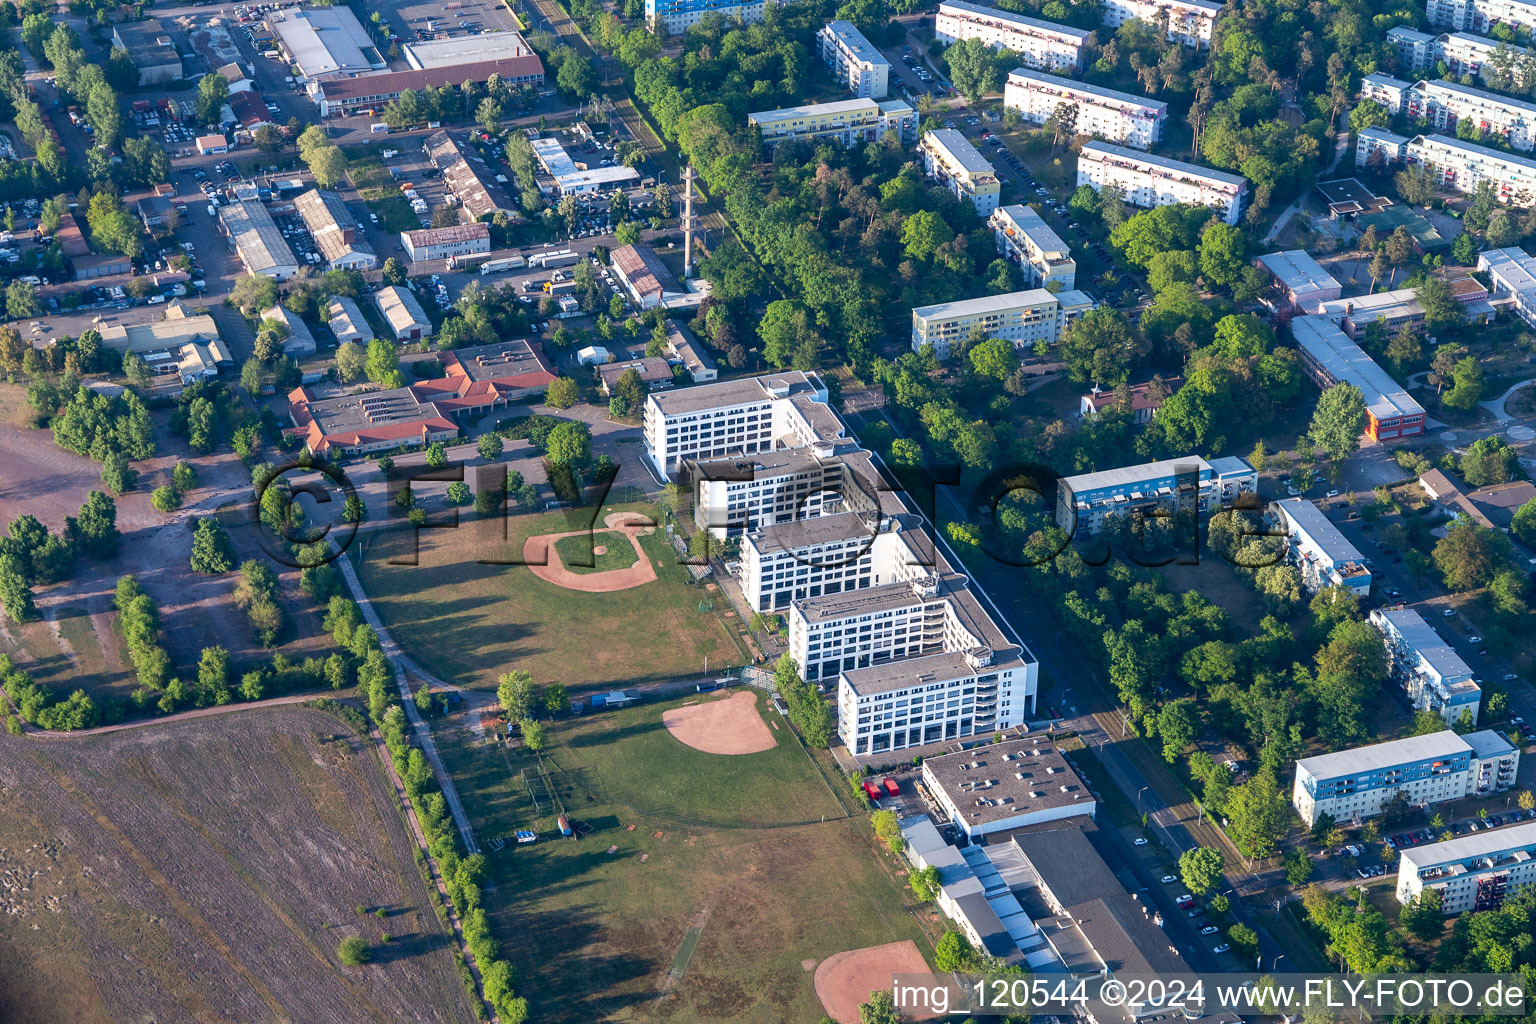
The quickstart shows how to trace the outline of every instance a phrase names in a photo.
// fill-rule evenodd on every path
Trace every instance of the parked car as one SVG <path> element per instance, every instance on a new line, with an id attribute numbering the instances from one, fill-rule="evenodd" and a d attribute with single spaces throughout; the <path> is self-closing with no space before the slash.
<path id="1" fill-rule="evenodd" d="M 1205 935 L 1210 935 L 1217 934 L 1219 930 L 1215 925 L 1208 925 L 1200 929 L 1200 934 Z"/>
<path id="2" fill-rule="evenodd" d="M 1225 953 L 1231 949 L 1230 944 L 1226 943 L 1222 943 L 1213 948 L 1212 952 L 1217 955 Z"/>

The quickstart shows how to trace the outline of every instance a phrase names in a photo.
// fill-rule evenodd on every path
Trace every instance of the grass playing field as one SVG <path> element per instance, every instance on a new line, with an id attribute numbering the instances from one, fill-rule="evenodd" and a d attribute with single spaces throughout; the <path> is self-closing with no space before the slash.
<path id="1" fill-rule="evenodd" d="M 541 810 L 537 812 L 519 772 L 538 772 L 533 756 L 476 739 L 467 730 L 438 727 L 438 741 L 483 843 L 519 828 L 539 828 L 541 841 L 488 853 L 493 889 L 485 894 L 494 929 L 523 979 L 518 990 L 530 998 L 530 1019 L 568 1024 L 607 1020 L 684 1024 L 725 1021 L 768 1024 L 817 1020 L 823 1014 L 806 967 L 842 950 L 910 938 L 927 948 L 862 814 L 849 818 L 831 785 L 761 696 L 758 706 L 776 726 L 779 746 L 755 755 L 707 755 L 676 742 L 661 723 L 661 712 L 682 702 L 677 700 L 564 720 L 550 727 L 545 761 L 554 792 L 577 825 L 594 829 L 580 839 L 562 839 L 554 829 L 555 808 L 539 787 Z"/>
<path id="2" fill-rule="evenodd" d="M 523 564 L 484 564 L 488 561 L 519 560 L 527 537 L 589 528 L 610 511 L 631 510 L 655 514 L 649 505 L 606 506 L 594 520 L 594 510 L 515 515 L 502 522 L 467 519 L 458 529 L 421 530 L 419 565 L 388 564 L 411 553 L 409 530 L 370 534 L 352 548 L 364 587 L 392 635 L 404 648 L 449 681 L 472 687 L 495 688 L 497 676 L 514 668 L 528 670 L 540 684 L 558 681 L 577 691 L 703 674 L 707 658 L 710 672 L 744 662 L 738 644 L 718 613 L 698 611 L 706 592 L 688 582 L 687 574 L 659 532 L 640 539 L 643 549 L 656 568 L 658 580 L 633 589 L 605 594 L 579 593 L 539 579 Z"/>
<path id="3" fill-rule="evenodd" d="M 627 536 L 618 531 L 597 531 L 590 534 L 563 538 L 555 543 L 555 551 L 565 568 L 577 573 L 597 573 L 629 568 L 637 562 L 634 550 Z"/>

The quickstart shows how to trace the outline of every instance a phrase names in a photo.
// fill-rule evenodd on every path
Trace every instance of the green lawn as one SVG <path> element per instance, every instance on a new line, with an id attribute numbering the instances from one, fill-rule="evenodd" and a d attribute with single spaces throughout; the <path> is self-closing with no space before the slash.
<path id="1" fill-rule="evenodd" d="M 598 531 L 589 535 L 568 537 L 557 541 L 555 547 L 557 555 L 565 567 L 576 573 L 597 573 L 629 568 L 637 562 L 633 547 L 625 535 L 617 531 Z M 598 548 L 604 549 L 600 554 Z"/>
<path id="2" fill-rule="evenodd" d="M 388 564 L 411 553 L 411 530 L 366 535 L 353 548 L 364 587 L 396 640 L 436 673 L 463 686 L 495 688 L 497 676 L 514 668 L 529 670 L 540 683 L 559 681 L 577 691 L 703 674 L 706 657 L 711 671 L 743 663 L 745 657 L 724 622 L 737 629 L 739 623 L 714 611 L 698 611 L 708 591 L 688 583 L 687 573 L 659 533 L 641 538 L 642 547 L 656 569 L 658 580 L 633 589 L 605 594 L 583 594 L 540 580 L 520 560 L 525 538 L 592 527 L 593 508 L 552 513 L 511 515 L 503 522 L 466 518 L 458 529 L 421 530 L 419 565 Z M 631 509 L 657 515 L 649 505 L 615 506 L 603 510 Z M 484 564 L 511 559 L 520 564 Z"/>
<path id="3" fill-rule="evenodd" d="M 662 712 L 680 700 L 569 719 L 551 726 L 545 761 L 555 791 L 573 820 L 595 831 L 577 840 L 559 838 L 549 803 L 537 814 L 518 772 L 538 770 L 532 755 L 474 738 L 467 730 L 438 727 L 438 741 L 489 859 L 489 882 L 484 900 L 495 932 L 518 971 L 532 1019 L 560 1024 L 608 1020 L 686 1024 L 727 1021 L 755 1024 L 816 1021 L 823 1013 L 803 961 L 817 962 L 842 950 L 910 938 L 928 948 L 895 878 L 881 865 L 891 857 L 875 844 L 865 816 L 849 817 L 784 721 L 759 697 L 759 707 L 783 739 L 772 751 L 732 757 L 700 753 L 674 740 L 661 724 Z M 528 826 L 541 830 L 540 842 L 489 852 L 489 839 Z M 686 970 L 663 996 L 667 975 L 686 957 Z"/>
<path id="4" fill-rule="evenodd" d="M 367 149 L 355 150 L 346 151 L 349 157 L 348 174 L 353 184 L 371 211 L 378 216 L 381 229 L 391 233 L 413 230 L 419 227 L 419 220 L 380 158 Z M 361 154 L 353 159 L 354 152 Z"/>

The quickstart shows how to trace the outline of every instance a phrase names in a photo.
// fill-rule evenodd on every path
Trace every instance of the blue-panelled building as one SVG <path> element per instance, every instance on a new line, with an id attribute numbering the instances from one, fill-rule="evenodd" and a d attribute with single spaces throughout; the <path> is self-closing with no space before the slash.
<path id="1" fill-rule="evenodd" d="M 1091 536 L 1099 531 L 1107 515 L 1134 516 L 1188 509 L 1203 515 L 1234 504 L 1239 496 L 1256 492 L 1257 473 L 1247 461 L 1238 457 L 1222 457 L 1209 462 L 1197 456 L 1180 458 L 1061 478 L 1058 482 L 1056 521 L 1062 529 L 1076 536 Z"/>
<path id="2" fill-rule="evenodd" d="M 718 14 L 727 20 L 738 19 L 746 23 L 762 21 L 769 0 L 760 0 L 754 3 L 732 3 L 721 0 L 646 0 L 645 8 L 647 20 L 652 29 L 665 28 L 668 33 L 681 34 L 708 14 Z"/>

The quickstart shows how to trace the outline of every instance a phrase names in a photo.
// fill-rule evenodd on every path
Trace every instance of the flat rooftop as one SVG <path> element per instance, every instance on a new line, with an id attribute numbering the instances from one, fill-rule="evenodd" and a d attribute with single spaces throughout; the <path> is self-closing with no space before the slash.
<path id="1" fill-rule="evenodd" d="M 749 123 L 763 124 L 809 117 L 821 117 L 825 116 L 863 114 L 873 117 L 881 111 L 881 105 L 872 99 L 860 98 L 817 104 L 811 104 L 748 113 Z"/>
<path id="2" fill-rule="evenodd" d="M 768 525 L 747 535 L 744 539 L 745 543 L 766 554 L 782 552 L 799 552 L 811 547 L 853 540 L 866 541 L 866 548 L 874 543 L 884 523 L 881 519 L 855 512 L 843 512 Z"/>
<path id="3" fill-rule="evenodd" d="M 948 156 L 949 160 L 971 175 L 995 175 L 994 168 L 962 133 L 953 129 L 935 129 L 924 134 L 923 142 L 938 149 Z"/>
<path id="4" fill-rule="evenodd" d="M 1527 118 L 1536 113 L 1536 103 L 1490 92 L 1451 81 L 1433 80 L 1426 80 L 1415 83 L 1415 89 L 1430 91 L 1437 90 L 1457 95 L 1463 99 L 1485 106 L 1497 106 L 1509 110 L 1522 112 Z"/>
<path id="5" fill-rule="evenodd" d="M 558 139 L 552 138 L 539 138 L 531 141 L 530 145 L 546 172 L 557 179 L 577 172 L 574 162 Z"/>
<path id="6" fill-rule="evenodd" d="M 964 653 L 944 652 L 879 662 L 868 667 L 843 671 L 841 675 L 855 693 L 862 695 L 885 693 L 938 681 L 958 679 L 1023 667 L 1024 663 L 1018 656 L 1017 647 L 993 652 L 990 664 L 982 666 L 973 665 Z"/>
<path id="7" fill-rule="evenodd" d="M 180 63 L 180 57 L 167 31 L 159 20 L 152 18 L 141 21 L 125 21 L 115 24 L 112 29 L 140 66 L 156 67 Z"/>
<path id="8" fill-rule="evenodd" d="M 1440 843 L 1406 847 L 1399 851 L 1400 863 L 1416 870 L 1492 857 L 1498 862 L 1500 855 L 1517 851 L 1530 852 L 1536 845 L 1536 822 L 1526 822 L 1509 827 L 1483 831 Z"/>
<path id="9" fill-rule="evenodd" d="M 1244 177 L 1183 161 L 1175 160 L 1104 142 L 1093 141 L 1084 145 L 1081 152 L 1093 159 L 1115 159 L 1179 175 L 1185 175 L 1218 183 L 1245 187 L 1247 182 Z"/>
<path id="10" fill-rule="evenodd" d="M 306 77 L 329 75 L 354 75 L 384 67 L 385 63 L 369 35 L 350 8 L 342 6 L 320 8 L 290 9 L 273 12 L 267 16 L 268 24 L 288 54 Z"/>
<path id="11" fill-rule="evenodd" d="M 1447 642 L 1413 609 L 1380 608 L 1373 611 L 1372 617 L 1379 617 L 1389 623 L 1407 645 L 1432 666 L 1443 679 L 1452 683 L 1461 679 L 1469 679 L 1473 674 L 1472 670 Z"/>
<path id="12" fill-rule="evenodd" d="M 881 53 L 851 22 L 844 20 L 834 20 L 827 23 L 824 31 L 828 31 L 858 60 L 874 66 L 884 65 L 889 66 L 888 62 Z"/>
<path id="13" fill-rule="evenodd" d="M 537 375 L 548 375 L 552 380 L 554 372 L 539 350 L 526 339 L 515 339 L 479 346 L 455 349 L 446 354 L 462 369 L 463 375 L 476 382 Z"/>
<path id="14" fill-rule="evenodd" d="M 524 38 L 516 31 L 504 30 L 480 34 L 413 42 L 405 45 L 404 52 L 408 63 L 415 69 L 422 69 L 457 66 L 462 64 L 527 56 L 533 53 Z"/>
<path id="15" fill-rule="evenodd" d="M 784 397 L 823 390 L 819 378 L 800 371 L 785 371 L 780 373 L 718 382 L 649 396 L 649 401 L 657 406 L 665 415 L 677 415 L 719 408 L 724 409 L 756 402 L 769 401 L 776 397 Z"/>
<path id="16" fill-rule="evenodd" d="M 1166 112 L 1167 104 L 1150 98 L 1093 85 L 1051 74 L 1021 67 L 1010 71 L 1009 82 L 1017 80 L 1050 87 L 1063 91 L 1144 109 L 1150 114 L 1158 115 Z"/>
<path id="17" fill-rule="evenodd" d="M 1322 780 L 1355 776 L 1427 760 L 1431 761 L 1469 752 L 1471 748 L 1464 738 L 1448 729 L 1435 733 L 1404 738 L 1301 759 L 1296 762 L 1298 771 L 1304 770 L 1313 777 Z"/>
<path id="18" fill-rule="evenodd" d="M 1301 249 L 1267 254 L 1259 257 L 1259 261 L 1285 287 L 1294 292 L 1341 288 L 1340 283 L 1307 253 Z"/>
<path id="19" fill-rule="evenodd" d="M 1331 558 L 1338 562 L 1363 562 L 1363 557 L 1359 551 L 1313 502 L 1299 497 L 1274 501 L 1271 507 L 1282 511 L 1286 518 L 1323 550 Z"/>
<path id="20" fill-rule="evenodd" d="M 1500 151 L 1465 141 L 1458 138 L 1437 133 L 1428 133 L 1413 137 L 1410 144 L 1438 146 L 1459 152 L 1470 158 L 1486 163 L 1499 163 L 1524 169 L 1531 174 L 1536 175 L 1536 159 L 1518 154 Z"/>
<path id="21" fill-rule="evenodd" d="M 1479 266 L 1496 274 L 1505 287 L 1516 296 L 1521 305 L 1529 309 L 1536 308 L 1536 261 L 1518 246 L 1488 250 L 1479 254 Z"/>
<path id="22" fill-rule="evenodd" d="M 1406 144 L 1410 141 L 1408 137 L 1396 134 L 1382 128 L 1372 127 L 1360 131 L 1356 136 L 1360 139 L 1374 139 L 1391 146 L 1398 147 Z"/>
<path id="23" fill-rule="evenodd" d="M 1197 477 L 1212 469 L 1211 463 L 1197 456 L 1189 456 L 1182 458 L 1170 459 L 1061 478 L 1059 484 L 1067 485 L 1074 494 L 1130 485 L 1176 476 L 1181 467 L 1194 466 Z"/>
<path id="24" fill-rule="evenodd" d="M 1049 736 L 1030 736 L 960 752 L 923 759 L 924 774 L 945 793 L 953 806 L 961 810 L 967 826 L 981 825 L 1027 813 L 1081 804 L 1085 811 L 1094 801 L 1087 787 Z"/>
<path id="25" fill-rule="evenodd" d="M 1060 306 L 1059 297 L 1046 289 L 1040 288 L 939 303 L 912 308 L 913 317 L 926 321 L 945 320 L 954 318 L 1007 312 L 1016 309 L 1046 305 Z"/>
<path id="26" fill-rule="evenodd" d="M 1070 246 L 1043 219 L 1033 207 L 1020 204 L 1011 204 L 1002 207 L 993 214 L 1006 234 L 1010 235 L 1015 231 L 1019 232 L 1041 251 L 1045 258 L 1053 260 L 1071 259 Z"/>
<path id="27" fill-rule="evenodd" d="M 1080 44 L 1086 40 L 1091 32 L 1029 17 L 994 7 L 988 7 L 959 0 L 947 0 L 939 5 L 939 13 L 950 13 L 964 16 L 968 19 L 992 19 L 1006 23 L 1016 31 L 1072 41 Z"/>
<path id="28" fill-rule="evenodd" d="M 1298 346 L 1336 381 L 1350 383 L 1360 388 L 1367 408 L 1379 421 L 1424 414 L 1423 408 L 1366 353 L 1326 316 L 1308 315 L 1291 320 L 1292 335 Z"/>

